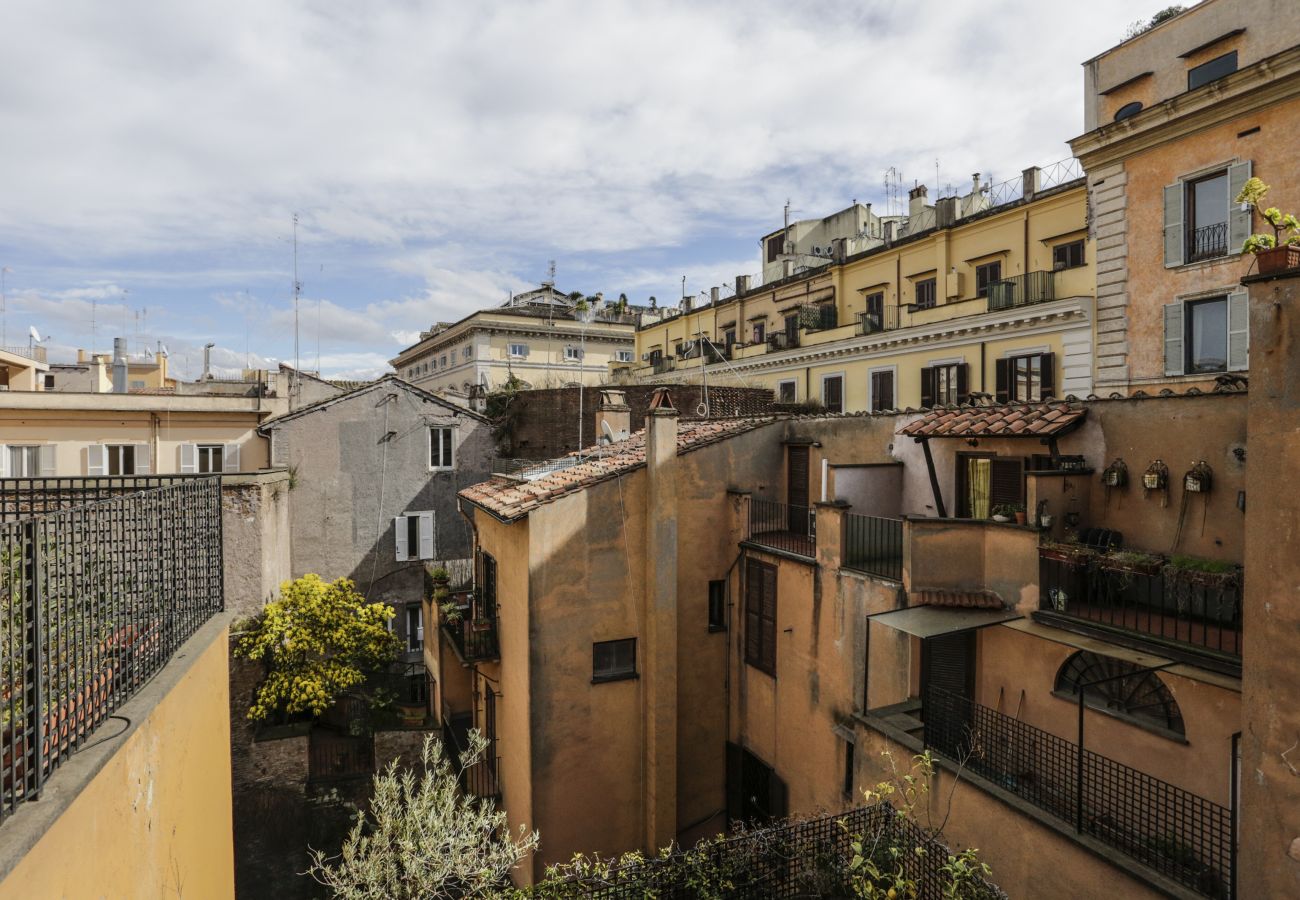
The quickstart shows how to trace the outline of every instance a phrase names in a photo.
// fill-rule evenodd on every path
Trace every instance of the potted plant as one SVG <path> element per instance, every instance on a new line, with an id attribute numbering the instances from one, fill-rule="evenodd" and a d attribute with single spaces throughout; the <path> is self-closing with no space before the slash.
<path id="1" fill-rule="evenodd" d="M 461 622 L 463 619 L 464 608 L 460 606 L 452 600 L 444 600 L 439 606 L 444 623 L 448 625 L 455 625 Z"/>
<path id="2" fill-rule="evenodd" d="M 1096 550 L 1086 545 L 1075 542 L 1054 542 L 1043 544 L 1040 548 L 1040 558 L 1063 562 L 1075 566 L 1084 566 L 1099 555 Z"/>
<path id="3" fill-rule="evenodd" d="M 1101 556 L 1098 561 L 1100 566 L 1108 570 L 1133 575 L 1153 576 L 1159 573 L 1164 561 L 1158 556 L 1138 551 L 1129 551 L 1112 551 Z"/>
<path id="4" fill-rule="evenodd" d="M 430 577 L 436 589 L 440 587 L 445 588 L 449 585 L 450 579 L 449 571 L 443 566 L 440 565 L 433 568 L 430 572 Z"/>
<path id="5" fill-rule="evenodd" d="M 993 521 L 1001 523 L 1006 523 L 1011 521 L 1015 514 L 1015 510 L 1013 506 L 1008 504 L 1001 504 L 993 507 L 991 511 L 991 517 Z"/>
<path id="6" fill-rule="evenodd" d="M 1026 507 L 1022 504 L 1014 504 L 1010 507 L 1016 523 L 1017 525 L 1026 525 Z"/>
<path id="7" fill-rule="evenodd" d="M 1252 234 L 1243 244 L 1242 251 L 1255 254 L 1260 274 L 1273 274 L 1300 267 L 1300 220 L 1292 213 L 1283 214 L 1277 207 L 1264 208 L 1261 203 L 1269 188 L 1260 178 L 1252 177 L 1246 183 L 1234 201 L 1253 208 L 1272 226 L 1273 234 Z"/>
<path id="8" fill-rule="evenodd" d="M 1179 612 L 1189 614 L 1223 624 L 1229 624 L 1235 620 L 1239 612 L 1240 568 L 1234 563 L 1185 555 L 1173 555 L 1163 570 L 1167 596 L 1172 597 Z"/>

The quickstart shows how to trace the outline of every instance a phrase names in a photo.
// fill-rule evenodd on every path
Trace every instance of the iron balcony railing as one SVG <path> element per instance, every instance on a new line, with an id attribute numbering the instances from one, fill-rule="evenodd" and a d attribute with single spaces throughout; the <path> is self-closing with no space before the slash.
<path id="1" fill-rule="evenodd" d="M 867 335 L 898 329 L 898 306 L 890 306 L 876 311 L 867 311 L 858 313 L 859 329 L 860 334 Z"/>
<path id="2" fill-rule="evenodd" d="M 824 303 L 819 305 L 812 304 L 801 307 L 798 312 L 799 320 L 799 327 L 808 330 L 829 330 L 838 326 L 838 311 L 833 303 Z"/>
<path id="3" fill-rule="evenodd" d="M 800 344 L 797 332 L 778 331 L 769 335 L 767 341 L 770 350 L 775 351 L 797 348 Z"/>
<path id="4" fill-rule="evenodd" d="M 1003 310 L 1055 300 L 1055 273 L 1051 271 L 1034 271 L 989 283 L 987 298 L 989 311 Z"/>
<path id="5" fill-rule="evenodd" d="M 53 511 L 159 488 L 214 477 L 209 475 L 166 475 L 158 476 L 48 477 L 0 478 L 0 521 L 7 521 L 19 517 L 44 514 Z"/>
<path id="6" fill-rule="evenodd" d="M 47 362 L 47 348 L 43 346 L 0 346 L 0 352 L 2 352 L 38 362 L 43 363 Z"/>
<path id="7" fill-rule="evenodd" d="M 166 665 L 176 650 L 223 606 L 220 478 L 208 477 L 63 508 L 36 496 L 16 507 L 45 510 L 37 514 L 13 513 L 0 526 L 0 759 L 3 772 L 0 793 L 0 819 L 12 812 L 21 801 L 36 799 L 54 770 L 85 743 L 93 731 Z"/>
<path id="8" fill-rule="evenodd" d="M 897 581 L 902 581 L 903 523 L 901 519 L 845 514 L 843 518 L 843 534 L 842 567 Z"/>
<path id="9" fill-rule="evenodd" d="M 380 673 L 372 678 L 372 683 L 384 690 L 394 698 L 397 703 L 412 705 L 419 704 L 427 707 L 433 692 L 434 678 L 423 662 L 398 663 L 390 670 Z"/>
<path id="10" fill-rule="evenodd" d="M 651 361 L 650 367 L 653 374 L 658 375 L 674 370 L 675 366 L 675 358 L 670 356 L 664 356 Z"/>
<path id="11" fill-rule="evenodd" d="M 1045 611 L 1170 643 L 1240 660 L 1242 645 L 1242 577 L 1239 568 L 1216 574 L 1176 568 L 1158 559 L 1135 561 L 1089 553 L 1075 553 L 1049 547 L 1040 548 L 1040 608 Z"/>
<path id="12" fill-rule="evenodd" d="M 925 746 L 950 759 L 1093 838 L 1194 891 L 1210 897 L 1228 898 L 1234 861 L 1232 812 L 1228 808 L 954 693 L 931 687 L 926 695 L 923 713 Z"/>
<path id="13" fill-rule="evenodd" d="M 497 738 L 492 735 L 486 736 L 486 748 L 481 756 L 469 766 L 462 766 L 462 755 L 468 747 L 468 734 L 471 718 L 467 714 L 459 717 L 452 716 L 449 708 L 444 707 L 442 731 L 446 742 L 446 750 L 457 772 L 462 791 L 472 797 L 487 799 L 499 799 L 501 795 L 500 784 L 500 759 Z"/>
<path id="14" fill-rule="evenodd" d="M 444 630 L 455 645 L 462 658 L 467 662 L 489 661 L 500 658 L 495 608 L 489 609 L 475 597 L 470 603 L 458 605 L 454 614 L 440 610 Z"/>
<path id="15" fill-rule="evenodd" d="M 791 505 L 772 501 L 753 499 L 750 504 L 748 541 L 756 544 L 810 558 L 816 558 L 816 546 L 815 511 L 809 507 Z"/>
<path id="16" fill-rule="evenodd" d="M 1228 254 L 1228 224 L 1224 222 L 1186 230 L 1186 262 L 1192 262 L 1224 256 Z"/>

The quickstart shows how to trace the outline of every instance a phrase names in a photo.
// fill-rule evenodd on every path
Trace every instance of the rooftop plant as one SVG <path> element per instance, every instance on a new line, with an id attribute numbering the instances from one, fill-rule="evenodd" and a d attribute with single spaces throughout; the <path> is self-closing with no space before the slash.
<path id="1" fill-rule="evenodd" d="M 1243 244 L 1242 251 L 1257 255 L 1280 246 L 1293 245 L 1300 245 L 1300 220 L 1292 213 L 1282 213 L 1278 207 L 1263 207 L 1263 201 L 1270 187 L 1259 178 L 1251 176 L 1233 202 L 1252 206 L 1269 223 L 1273 230 L 1273 234 L 1252 234 Z"/>

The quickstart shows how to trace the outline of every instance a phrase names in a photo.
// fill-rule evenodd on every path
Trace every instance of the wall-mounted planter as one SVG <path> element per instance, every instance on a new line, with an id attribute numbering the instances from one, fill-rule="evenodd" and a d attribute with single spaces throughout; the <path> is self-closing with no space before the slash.
<path id="1" fill-rule="evenodd" d="M 1264 275 L 1277 274 L 1295 269 L 1300 269 L 1300 246 L 1294 245 L 1285 245 L 1271 249 L 1258 252 L 1256 256 L 1259 274 Z"/>

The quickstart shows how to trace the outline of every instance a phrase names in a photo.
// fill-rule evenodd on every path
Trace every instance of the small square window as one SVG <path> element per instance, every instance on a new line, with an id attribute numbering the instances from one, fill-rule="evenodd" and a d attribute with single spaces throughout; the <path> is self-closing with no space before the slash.
<path id="1" fill-rule="evenodd" d="M 708 582 L 708 631 L 713 632 L 726 630 L 726 580 L 713 580 Z"/>
<path id="2" fill-rule="evenodd" d="M 631 678 L 636 677 L 636 638 L 619 639 L 593 643 L 593 683 Z"/>
<path id="3" fill-rule="evenodd" d="M 578 347 L 573 347 L 565 347 L 564 354 L 565 361 L 578 361 L 582 359 L 582 350 Z"/>
<path id="4" fill-rule="evenodd" d="M 616 353 L 616 361 L 621 362 L 633 362 L 633 351 L 629 350 L 618 350 Z"/>
<path id="5" fill-rule="evenodd" d="M 528 348 L 526 344 L 520 343 L 510 343 L 508 346 L 508 355 L 512 357 L 517 357 L 522 358 L 528 356 Z"/>
<path id="6" fill-rule="evenodd" d="M 197 469 L 200 474 L 222 473 L 224 465 L 224 445 L 197 445 Z"/>
<path id="7" fill-rule="evenodd" d="M 135 474 L 135 447 L 131 445 L 110 445 L 105 448 L 107 459 L 107 474 L 111 476 L 130 475 Z"/>

